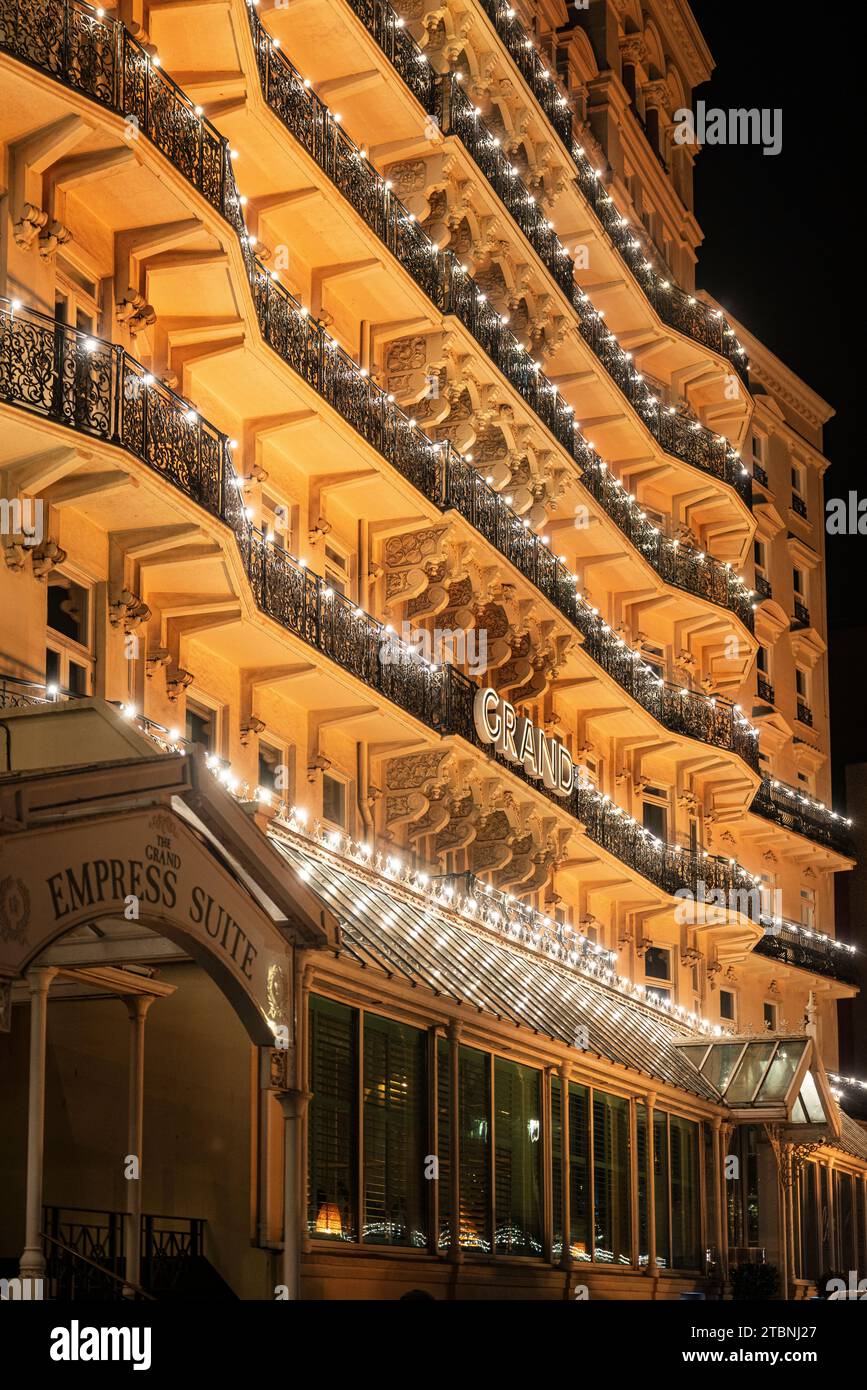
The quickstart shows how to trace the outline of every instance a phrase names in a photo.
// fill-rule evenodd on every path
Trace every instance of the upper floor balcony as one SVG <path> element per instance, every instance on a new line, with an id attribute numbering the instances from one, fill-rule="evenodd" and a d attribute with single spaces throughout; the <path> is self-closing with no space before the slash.
<path id="1" fill-rule="evenodd" d="M 573 136 L 573 113 L 569 102 L 507 0 L 478 0 L 514 64 L 571 159 L 581 193 L 601 223 L 606 236 L 657 315 L 666 325 L 727 360 L 748 388 L 749 361 L 732 327 L 722 314 L 673 284 L 668 276 L 654 272 L 626 219 L 621 216 L 600 175 Z M 347 0 L 351 7 L 368 29 L 422 105 L 432 112 L 437 111 L 437 77 L 388 0 Z"/>
<path id="2" fill-rule="evenodd" d="M 765 956 L 783 965 L 791 966 L 849 986 L 859 984 L 860 972 L 853 947 L 785 918 L 763 919 L 764 934 L 754 947 L 755 954 Z"/>
<path id="3" fill-rule="evenodd" d="M 852 821 L 827 807 L 804 791 L 771 778 L 763 778 L 750 810 L 847 857 L 852 857 L 853 849 L 850 832 Z"/>

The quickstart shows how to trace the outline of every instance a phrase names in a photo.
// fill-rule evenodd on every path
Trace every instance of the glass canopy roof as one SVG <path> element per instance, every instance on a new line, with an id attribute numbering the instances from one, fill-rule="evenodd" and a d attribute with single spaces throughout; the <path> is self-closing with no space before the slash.
<path id="1" fill-rule="evenodd" d="M 802 1035 L 795 1037 L 773 1037 L 676 1043 L 676 1047 L 714 1090 L 723 1102 L 736 1112 L 762 1112 L 762 1118 L 779 1118 L 798 1125 L 824 1125 L 835 1120 L 826 1079 L 814 1054 L 812 1037 Z"/>

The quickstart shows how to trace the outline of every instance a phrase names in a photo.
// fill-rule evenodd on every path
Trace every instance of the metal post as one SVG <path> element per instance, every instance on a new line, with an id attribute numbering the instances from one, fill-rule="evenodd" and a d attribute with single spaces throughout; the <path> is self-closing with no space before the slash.
<path id="1" fill-rule="evenodd" d="M 141 1283 L 141 1198 L 143 1130 L 144 1056 L 144 1031 L 147 1012 L 155 997 L 151 995 L 131 995 L 122 997 L 130 1022 L 129 1047 L 127 1152 L 124 1168 L 134 1159 L 136 1163 L 136 1176 L 126 1174 L 126 1249 L 125 1276 L 129 1285 Z"/>
<path id="2" fill-rule="evenodd" d="M 21 1278 L 40 1279 L 45 1275 L 45 1260 L 41 1235 L 43 1189 L 45 1082 L 47 1031 L 47 1008 L 49 988 L 57 970 L 50 968 L 37 968 L 28 972 L 27 979 L 31 995 L 26 1189 L 25 1208 L 25 1244 L 21 1256 L 19 1270 Z"/>

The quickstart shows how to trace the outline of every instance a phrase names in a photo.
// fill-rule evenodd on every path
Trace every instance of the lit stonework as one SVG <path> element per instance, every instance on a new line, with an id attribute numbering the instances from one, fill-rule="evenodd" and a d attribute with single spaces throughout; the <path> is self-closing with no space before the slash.
<path id="1" fill-rule="evenodd" d="M 68 0 L 0 0 L 0 131 L 9 171 L 0 306 L 4 779 L 0 780 L 0 1056 L 28 1128 L 9 1137 L 3 1175 L 19 1199 L 1 1227 L 0 1253 L 58 1293 L 203 1280 L 246 1297 L 539 1296 L 669 1297 L 724 1288 L 731 1269 L 766 1252 L 790 1297 L 805 1296 L 823 1266 L 859 1267 L 867 1224 L 867 1142 L 835 1100 L 836 1001 L 856 992 L 854 952 L 834 939 L 833 875 L 852 867 L 846 820 L 830 803 L 821 472 L 826 404 L 696 287 L 691 149 L 673 141 L 673 116 L 714 66 L 685 0 L 595 1 L 585 10 L 464 0 L 439 9 L 346 1 L 121 4 L 106 13 Z"/>

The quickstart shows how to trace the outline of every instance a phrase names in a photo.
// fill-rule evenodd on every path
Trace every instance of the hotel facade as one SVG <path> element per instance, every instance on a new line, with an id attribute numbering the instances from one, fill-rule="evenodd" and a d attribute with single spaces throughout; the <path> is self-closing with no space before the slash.
<path id="1" fill-rule="evenodd" d="M 823 1269 L 863 1269 L 867 1243 L 867 1140 L 837 1084 L 837 1002 L 857 993 L 857 955 L 834 935 L 834 875 L 853 868 L 845 815 L 831 808 L 822 493 L 824 400 L 694 285 L 701 232 L 692 209 L 693 145 L 679 143 L 677 119 L 714 64 L 686 0 L 454 1 L 430 9 L 418 0 L 123 0 L 106 10 L 64 0 L 0 0 L 0 390 L 2 499 L 0 769 L 0 1273 L 34 1279 L 54 1298 L 677 1298 L 686 1291 L 721 1296 L 747 1265 L 774 1265 L 784 1298 L 808 1297 Z"/>

